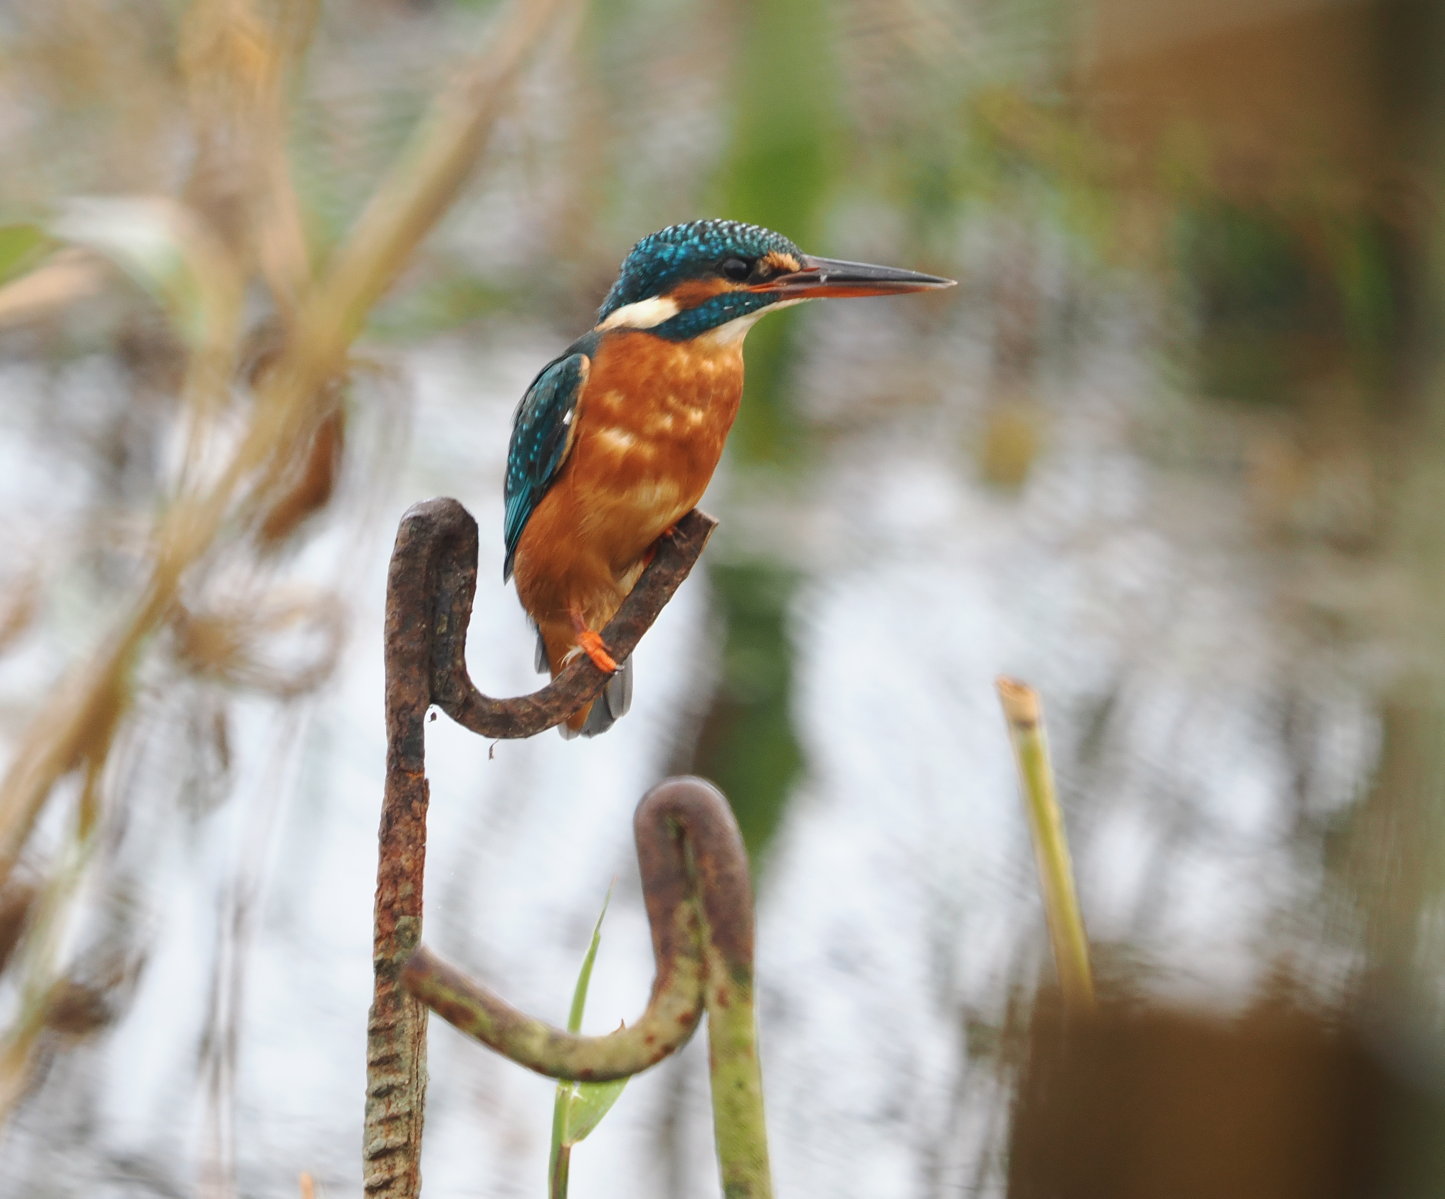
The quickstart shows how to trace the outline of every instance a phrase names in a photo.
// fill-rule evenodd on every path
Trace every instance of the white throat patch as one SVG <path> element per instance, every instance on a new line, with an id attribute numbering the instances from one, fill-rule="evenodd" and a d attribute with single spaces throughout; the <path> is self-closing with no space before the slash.
<path id="1" fill-rule="evenodd" d="M 743 315 L 705 332 L 698 337 L 696 341 L 705 342 L 716 347 L 725 347 L 735 344 L 743 339 L 752 326 L 762 317 L 771 312 L 806 302 L 807 296 L 792 299 L 776 301 L 765 307 Z"/>

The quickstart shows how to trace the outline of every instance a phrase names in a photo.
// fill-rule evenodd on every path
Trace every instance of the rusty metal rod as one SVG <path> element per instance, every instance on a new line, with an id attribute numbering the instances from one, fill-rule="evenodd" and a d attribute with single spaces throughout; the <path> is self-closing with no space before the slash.
<path id="1" fill-rule="evenodd" d="M 417 611 L 431 598 L 432 702 L 462 726 L 479 735 L 499 739 L 525 738 L 554 726 L 599 694 L 608 677 L 581 653 L 549 685 L 532 694 L 500 702 L 481 693 L 469 678 L 464 651 L 476 582 L 476 529 L 471 517 L 453 500 L 435 500 L 414 506 L 403 519 L 398 551 L 411 523 L 422 520 L 429 526 L 423 551 L 424 575 L 432 576 L 431 588 L 425 576 L 416 580 L 422 590 L 407 598 Z M 602 635 L 611 655 L 620 662 L 626 659 L 694 566 L 717 522 L 693 509 L 658 543 L 654 559 Z"/>
<path id="2" fill-rule="evenodd" d="M 699 779 L 671 779 L 648 792 L 638 807 L 634 823 L 644 896 L 653 937 L 655 978 L 647 1008 L 638 1022 L 601 1037 L 573 1034 L 522 1013 L 421 947 L 404 969 L 403 980 L 410 992 L 455 1026 L 523 1066 L 550 1077 L 600 1082 L 637 1074 L 682 1046 L 693 1033 L 702 1013 L 705 969 L 698 903 L 704 904 L 713 941 L 728 946 L 723 960 L 752 969 L 752 911 L 746 857 L 730 808 L 715 788 Z M 700 873 L 710 880 L 703 890 L 695 882 Z"/>
<path id="3" fill-rule="evenodd" d="M 455 499 L 437 499 L 413 506 L 403 517 L 390 564 L 385 623 L 387 766 L 381 825 L 374 933 L 374 994 L 368 1028 L 368 1073 L 364 1144 L 364 1184 L 371 1199 L 414 1199 L 420 1190 L 419 1163 L 425 1084 L 426 1008 L 407 993 L 400 982 L 403 965 L 420 944 L 428 787 L 425 775 L 425 718 L 433 703 L 469 729 L 489 738 L 525 738 L 556 724 L 599 693 L 607 678 L 583 655 L 538 693 L 501 701 L 484 695 L 472 684 L 465 665 L 465 641 L 477 575 L 477 523 Z M 716 522 L 694 510 L 658 545 L 655 557 L 603 635 L 615 657 L 626 658 L 695 564 Z"/>

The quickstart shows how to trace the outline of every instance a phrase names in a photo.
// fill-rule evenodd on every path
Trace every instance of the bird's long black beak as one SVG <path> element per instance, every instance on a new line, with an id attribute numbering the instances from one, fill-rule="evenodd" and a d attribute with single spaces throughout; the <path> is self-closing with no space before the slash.
<path id="1" fill-rule="evenodd" d="M 955 286 L 954 280 L 898 268 L 804 256 L 799 270 L 780 275 L 766 282 L 753 285 L 749 290 L 798 298 L 853 297 L 898 294 Z"/>

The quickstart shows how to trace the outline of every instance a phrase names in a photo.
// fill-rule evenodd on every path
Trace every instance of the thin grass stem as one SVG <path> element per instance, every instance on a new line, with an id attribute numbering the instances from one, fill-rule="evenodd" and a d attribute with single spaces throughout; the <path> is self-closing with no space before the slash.
<path id="1" fill-rule="evenodd" d="M 1087 938 L 1077 897 L 1068 842 L 1057 797 L 1045 731 L 1041 701 L 1035 689 L 1014 679 L 1000 678 L 995 682 L 1009 729 L 1036 858 L 1047 923 L 1063 1000 L 1076 1010 L 1088 1011 L 1094 1007 L 1094 990 Z"/>

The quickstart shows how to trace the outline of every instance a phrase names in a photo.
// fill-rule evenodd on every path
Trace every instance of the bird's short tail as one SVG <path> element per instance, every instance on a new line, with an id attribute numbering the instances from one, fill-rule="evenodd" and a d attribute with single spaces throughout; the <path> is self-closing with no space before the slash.
<path id="1" fill-rule="evenodd" d="M 633 690 L 632 664 L 630 658 L 621 662 L 597 699 L 573 713 L 557 728 L 563 737 L 570 740 L 578 736 L 591 737 L 606 731 L 630 709 Z M 536 669 L 541 673 L 557 674 L 562 664 L 561 659 L 554 665 L 551 661 L 546 643 L 539 629 L 535 663 Z"/>
<path id="2" fill-rule="evenodd" d="M 632 664 L 630 658 L 620 663 L 617 671 L 611 676 L 601 694 L 592 703 L 581 709 L 558 727 L 564 738 L 571 739 L 577 736 L 591 737 L 606 731 L 630 709 L 633 687 Z"/>

